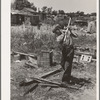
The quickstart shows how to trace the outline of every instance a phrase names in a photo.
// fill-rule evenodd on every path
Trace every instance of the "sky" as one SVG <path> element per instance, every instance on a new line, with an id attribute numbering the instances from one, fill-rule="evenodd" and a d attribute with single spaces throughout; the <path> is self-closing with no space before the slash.
<path id="1" fill-rule="evenodd" d="M 29 0 L 27 1 L 33 2 L 35 6 L 41 9 L 43 6 L 52 7 L 53 7 L 53 10 L 64 10 L 65 12 L 69 12 L 84 11 L 85 13 L 89 13 L 96 12 L 96 0 Z M 15 0 L 10 0 L 13 1 Z"/>

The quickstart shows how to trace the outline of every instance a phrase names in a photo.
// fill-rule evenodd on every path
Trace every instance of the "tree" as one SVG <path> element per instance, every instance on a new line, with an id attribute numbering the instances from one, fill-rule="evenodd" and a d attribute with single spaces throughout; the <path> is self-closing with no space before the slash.
<path id="1" fill-rule="evenodd" d="M 47 6 L 43 6 L 42 8 L 42 12 L 46 13 L 47 14 L 51 14 L 52 12 L 52 7 L 48 8 Z"/>
<path id="2" fill-rule="evenodd" d="M 80 12 L 80 14 L 79 12 L 80 16 L 84 16 L 84 12 Z"/>
<path id="3" fill-rule="evenodd" d="M 69 16 L 72 18 L 72 17 L 76 17 L 78 15 L 76 13 L 72 12 L 68 13 L 65 14 Z"/>
<path id="4" fill-rule="evenodd" d="M 42 12 L 45 12 L 46 14 L 47 10 L 47 6 L 43 6 L 42 8 Z"/>
<path id="5" fill-rule="evenodd" d="M 53 13 L 51 14 L 56 16 L 57 15 L 57 11 L 53 10 L 52 12 Z"/>
<path id="6" fill-rule="evenodd" d="M 84 12 L 80 11 L 82 12 L 78 11 L 75 13 L 80 16 L 84 16 Z"/>
<path id="7" fill-rule="evenodd" d="M 52 7 L 48 8 L 47 9 L 47 13 L 50 14 L 52 13 Z"/>
<path id="8" fill-rule="evenodd" d="M 31 3 L 31 8 L 35 11 L 37 11 L 37 7 L 35 7 L 34 3 Z"/>
<path id="9" fill-rule="evenodd" d="M 15 0 L 14 5 L 15 5 L 15 9 L 20 10 L 22 10 L 24 7 L 29 8 L 30 8 L 36 11 L 38 9 L 33 5 L 35 4 L 31 3 L 27 0 Z"/>
<path id="10" fill-rule="evenodd" d="M 96 12 L 90 14 L 93 16 L 96 16 Z"/>
<path id="11" fill-rule="evenodd" d="M 59 14 L 65 14 L 64 10 L 59 10 Z"/>

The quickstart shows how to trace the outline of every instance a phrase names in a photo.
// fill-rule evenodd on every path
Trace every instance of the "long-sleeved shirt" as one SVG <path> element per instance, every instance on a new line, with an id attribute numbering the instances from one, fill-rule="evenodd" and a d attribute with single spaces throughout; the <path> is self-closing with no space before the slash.
<path id="1" fill-rule="evenodd" d="M 62 44 L 71 45 L 73 45 L 73 37 L 77 37 L 77 35 L 70 30 L 72 29 L 69 28 L 66 34 L 66 39 L 67 40 L 63 41 L 64 40 L 65 32 L 64 27 L 60 25 L 58 25 L 58 27 L 57 25 L 53 31 L 53 34 L 54 32 L 57 36 L 57 41 Z"/>

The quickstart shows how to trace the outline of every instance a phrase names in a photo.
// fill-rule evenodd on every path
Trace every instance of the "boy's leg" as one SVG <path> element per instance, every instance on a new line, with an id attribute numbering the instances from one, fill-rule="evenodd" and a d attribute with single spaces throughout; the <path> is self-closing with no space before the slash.
<path id="1" fill-rule="evenodd" d="M 62 81 L 65 82 L 63 81 L 70 82 L 71 75 L 72 63 L 74 55 L 74 49 L 73 51 L 70 56 L 70 58 L 69 56 L 67 61 L 65 61 L 65 66 L 64 64 L 65 71 L 63 75 Z M 73 49 L 73 48 L 72 47 L 72 49 Z"/>
<path id="2" fill-rule="evenodd" d="M 64 65 L 65 67 L 65 60 L 63 54 L 61 60 L 61 65 L 64 70 L 65 70 Z"/>
<path id="3" fill-rule="evenodd" d="M 65 66 L 66 58 L 67 56 L 65 55 L 67 55 L 66 50 L 66 49 L 63 45 L 62 49 L 62 53 L 61 64 L 62 67 L 65 71 Z"/>
<path id="4" fill-rule="evenodd" d="M 62 82 L 69 82 L 70 81 L 70 77 L 69 73 L 70 69 L 69 70 L 70 66 L 69 62 L 66 61 L 64 67 L 65 67 L 65 71 L 62 78 Z"/>

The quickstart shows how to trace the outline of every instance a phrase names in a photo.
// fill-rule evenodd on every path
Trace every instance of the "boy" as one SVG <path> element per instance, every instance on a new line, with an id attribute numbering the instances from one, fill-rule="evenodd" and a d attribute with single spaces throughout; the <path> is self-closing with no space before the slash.
<path id="1" fill-rule="evenodd" d="M 72 33 L 72 31 L 70 27 L 69 27 L 67 32 L 66 35 L 66 39 L 64 42 L 65 31 L 63 30 L 64 28 L 64 24 L 63 26 L 59 25 L 58 26 L 57 25 L 53 31 L 53 33 L 54 33 L 58 36 L 58 40 L 62 47 L 62 54 L 61 65 L 64 70 L 64 73 L 62 78 L 62 82 L 66 83 L 70 83 L 71 75 L 72 64 L 74 55 L 74 50 L 73 41 L 73 37 L 77 37 L 78 36 L 74 33 Z"/>

